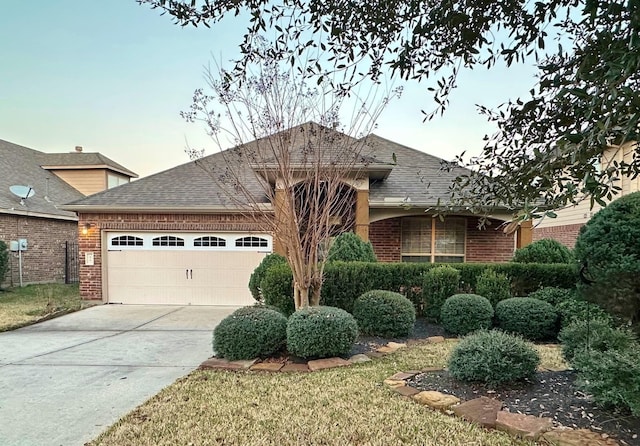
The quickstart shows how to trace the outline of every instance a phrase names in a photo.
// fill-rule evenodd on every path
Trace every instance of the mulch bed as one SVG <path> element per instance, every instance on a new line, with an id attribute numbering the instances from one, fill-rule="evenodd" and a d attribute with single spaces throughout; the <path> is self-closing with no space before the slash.
<path id="1" fill-rule="evenodd" d="M 511 412 L 552 418 L 555 425 L 576 428 L 584 428 L 607 434 L 624 445 L 640 445 L 640 418 L 601 408 L 595 405 L 590 396 L 580 391 L 575 384 L 576 374 L 573 370 L 538 372 L 534 379 L 507 386 L 492 388 L 483 383 L 467 383 L 455 380 L 445 371 L 426 372 L 415 376 L 406 384 L 421 390 L 433 390 L 454 395 L 464 401 L 484 396 L 497 399 L 504 403 L 504 408 Z M 413 334 L 409 338 L 395 339 L 388 339 L 377 337 L 360 337 L 350 354 L 363 353 L 374 350 L 390 341 L 405 342 L 415 339 L 424 339 L 431 336 L 446 336 L 442 326 L 428 323 L 423 319 L 417 319 Z"/>

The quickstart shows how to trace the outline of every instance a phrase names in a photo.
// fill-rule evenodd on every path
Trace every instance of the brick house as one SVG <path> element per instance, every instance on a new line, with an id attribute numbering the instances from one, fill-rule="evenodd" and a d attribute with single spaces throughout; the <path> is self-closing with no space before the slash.
<path id="1" fill-rule="evenodd" d="M 98 153 L 84 153 L 79 146 L 73 153 L 45 153 L 5 141 L 0 140 L 0 239 L 9 246 L 11 241 L 26 240 L 26 251 L 11 253 L 9 272 L 6 277 L 0 279 L 0 284 L 11 286 L 20 285 L 20 269 L 22 269 L 22 283 L 63 282 L 73 281 L 68 267 L 77 271 L 71 263 L 77 259 L 78 219 L 75 212 L 61 209 L 61 204 L 79 199 L 98 190 L 103 190 L 115 182 L 127 182 L 136 174 Z M 24 195 L 19 196 L 22 190 Z"/>
<path id="2" fill-rule="evenodd" d="M 86 228 L 86 234 L 80 234 L 80 289 L 83 297 L 114 303 L 132 303 L 224 305 L 245 305 L 253 302 L 246 286 L 251 272 L 268 252 L 282 252 L 279 243 L 227 195 L 223 194 L 206 166 L 225 166 L 227 150 L 65 205 L 64 209 L 78 212 L 80 228 Z M 506 212 L 492 215 L 490 227 L 478 230 L 478 217 L 466 212 L 448 216 L 442 221 L 429 213 L 439 198 L 446 198 L 450 183 L 462 170 L 445 171 L 441 169 L 441 159 L 373 135 L 358 140 L 339 134 L 343 137 L 366 144 L 368 162 L 348 179 L 355 217 L 352 229 L 365 240 L 370 240 L 380 262 L 497 262 L 510 260 L 518 243 L 525 244 L 529 233 L 505 234 L 499 225 L 511 217 Z M 274 204 L 264 197 L 259 202 L 276 215 L 279 211 L 278 196 L 281 186 L 276 169 L 251 167 L 247 162 L 245 182 L 251 187 L 261 181 L 269 182 L 274 192 Z M 314 123 L 308 123 L 288 130 L 292 132 L 336 132 Z M 263 189 L 255 188 L 255 197 L 264 196 Z"/>

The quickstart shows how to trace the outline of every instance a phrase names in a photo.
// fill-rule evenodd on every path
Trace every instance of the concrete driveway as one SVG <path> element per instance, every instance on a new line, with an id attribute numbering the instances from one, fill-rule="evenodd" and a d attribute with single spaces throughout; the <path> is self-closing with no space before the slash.
<path id="1" fill-rule="evenodd" d="M 233 311 L 236 307 L 208 307 L 103 305 L 98 306 L 25 328 L 0 334 L 0 442 L 3 446 L 16 445 L 81 445 L 95 437 L 125 414 L 179 378 L 187 374 L 212 355 L 211 332 L 218 322 Z"/>

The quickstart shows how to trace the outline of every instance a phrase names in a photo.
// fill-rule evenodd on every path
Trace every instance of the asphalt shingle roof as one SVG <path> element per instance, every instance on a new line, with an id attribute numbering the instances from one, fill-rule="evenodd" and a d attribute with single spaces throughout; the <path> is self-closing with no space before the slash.
<path id="1" fill-rule="evenodd" d="M 60 205 L 83 197 L 83 195 L 54 174 L 40 167 L 47 161 L 47 154 L 2 140 L 0 140 L 0 212 L 7 213 L 46 216 L 55 218 L 76 219 L 75 213 L 60 209 Z M 35 192 L 35 195 L 23 201 L 24 205 L 20 203 L 20 198 L 13 194 L 9 188 L 14 185 L 31 186 Z"/>
<path id="2" fill-rule="evenodd" d="M 138 175 L 100 153 L 96 152 L 72 152 L 68 153 L 43 153 L 44 157 L 43 167 L 60 168 L 75 166 L 90 167 L 104 167 L 127 175 L 134 178 L 138 178 Z"/>
<path id="3" fill-rule="evenodd" d="M 248 159 L 236 156 L 241 149 L 232 149 L 207 156 L 197 162 L 191 162 L 68 204 L 66 208 L 81 211 L 99 210 L 103 211 L 134 210 L 149 211 L 167 209 L 213 210 L 222 207 L 234 208 L 234 202 L 219 184 L 224 183 L 226 162 L 239 162 L 242 181 L 258 197 L 257 201 L 268 203 L 259 180 L 251 168 Z M 370 202 L 372 207 L 385 203 L 385 199 L 399 199 L 410 197 L 413 205 L 435 205 L 439 198 L 445 199 L 448 195 L 448 188 L 456 176 L 467 171 L 461 168 L 446 172 L 441 170 L 441 159 L 396 143 L 372 134 L 360 140 L 365 144 L 361 154 L 364 163 L 390 167 L 391 171 L 387 179 L 372 182 L 370 189 Z M 295 155 L 294 160 L 302 159 Z M 310 123 L 299 126 L 303 128 Z M 244 146 L 250 147 L 252 142 Z"/>

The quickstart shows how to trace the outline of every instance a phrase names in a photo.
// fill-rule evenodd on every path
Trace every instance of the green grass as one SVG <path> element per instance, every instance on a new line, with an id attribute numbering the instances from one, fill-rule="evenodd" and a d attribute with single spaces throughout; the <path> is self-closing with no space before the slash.
<path id="1" fill-rule="evenodd" d="M 20 288 L 16 288 L 0 291 L 0 332 L 11 330 L 34 323 L 45 317 L 60 313 L 76 311 L 82 308 L 84 304 L 80 297 L 78 285 L 48 284 L 30 285 Z"/>
<path id="2" fill-rule="evenodd" d="M 393 392 L 381 382 L 396 372 L 444 366 L 455 340 L 439 344 L 421 344 L 364 364 L 306 374 L 208 371 L 197 371 L 171 385 L 123 418 L 89 445 L 276 445 L 280 446 L 307 445 L 484 445 L 489 446 L 534 444 L 529 442 L 516 440 L 503 433 L 486 430 L 477 426 L 426 408 Z M 542 365 L 550 367 L 562 363 L 559 348 L 539 346 L 544 351 Z"/>

